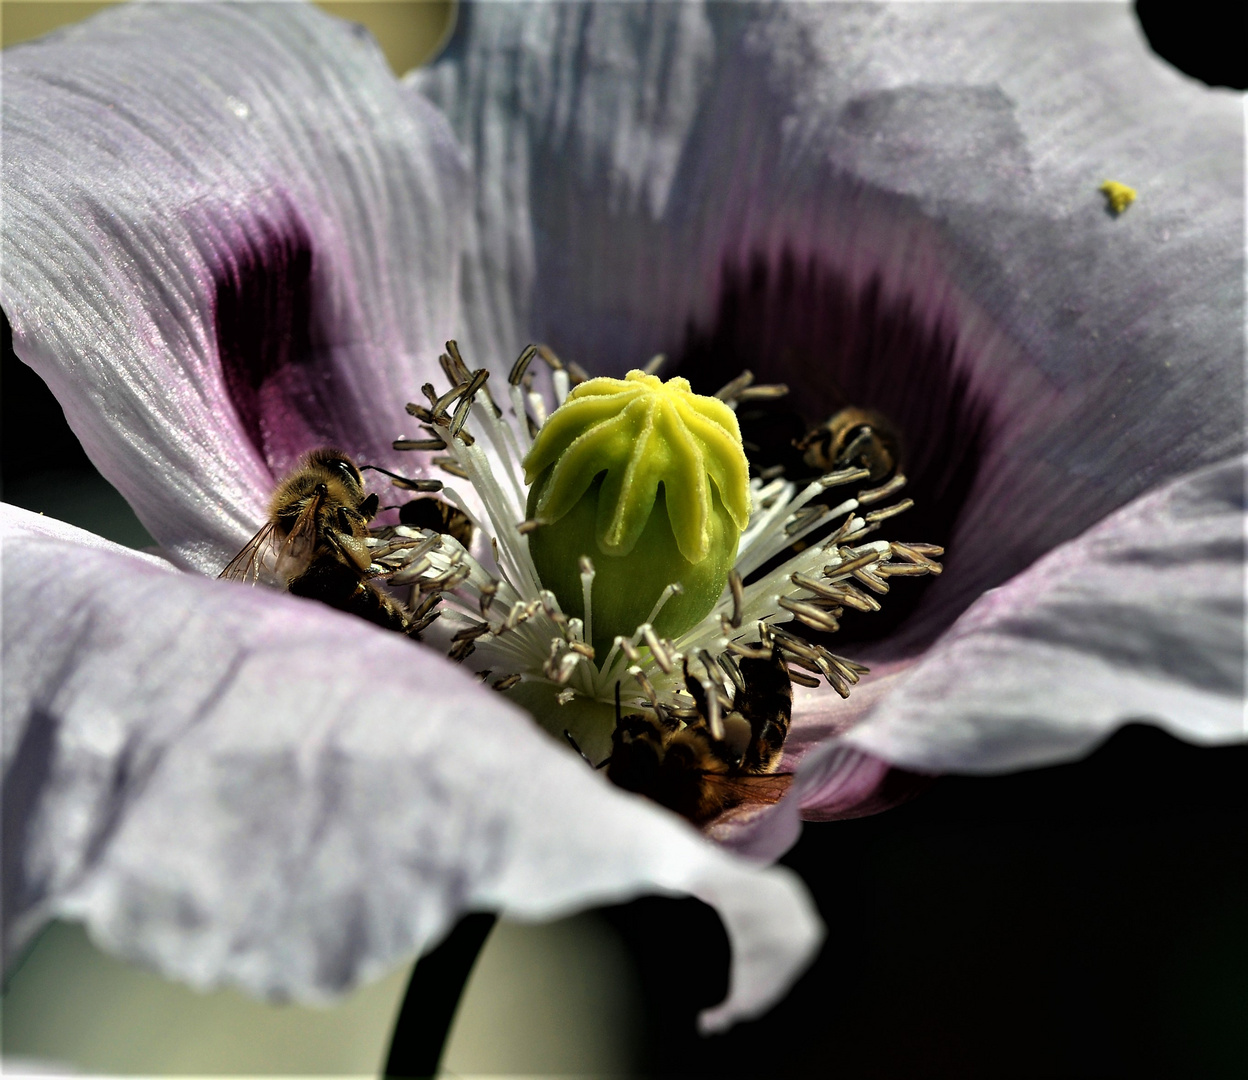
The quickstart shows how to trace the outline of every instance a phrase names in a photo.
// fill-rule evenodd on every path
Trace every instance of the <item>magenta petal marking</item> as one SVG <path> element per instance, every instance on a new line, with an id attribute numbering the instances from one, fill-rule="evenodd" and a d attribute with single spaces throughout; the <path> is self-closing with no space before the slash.
<path id="1" fill-rule="evenodd" d="M 334 441 L 335 426 L 330 406 L 334 396 L 333 370 L 321 363 L 313 349 L 313 248 L 310 234 L 293 209 L 285 222 L 257 221 L 253 231 L 239 233 L 214 270 L 213 324 L 224 382 L 239 419 L 253 446 L 276 473 L 307 447 Z"/>

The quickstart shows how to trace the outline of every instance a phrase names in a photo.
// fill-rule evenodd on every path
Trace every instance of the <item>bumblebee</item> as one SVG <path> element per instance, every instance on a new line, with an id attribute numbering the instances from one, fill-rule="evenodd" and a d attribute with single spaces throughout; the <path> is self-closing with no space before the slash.
<path id="1" fill-rule="evenodd" d="M 378 495 L 365 495 L 361 471 L 344 452 L 327 448 L 310 452 L 279 485 L 270 502 L 267 522 L 219 575 L 223 579 L 250 582 L 266 579 L 297 596 L 315 599 L 389 629 L 414 635 L 420 628 L 411 611 L 372 583 L 369 522 L 378 514 Z"/>
<path id="2" fill-rule="evenodd" d="M 631 714 L 618 719 L 612 738 L 612 753 L 605 763 L 607 777 L 617 786 L 646 796 L 702 827 L 724 812 L 746 803 L 776 803 L 788 789 L 793 776 L 777 772 L 791 720 L 792 694 L 789 673 L 777 649 L 767 658 L 745 657 L 738 662 L 740 677 L 734 699 L 719 725 L 711 724 L 721 711 L 712 705 L 707 693 L 719 694 L 692 676 L 685 661 L 685 685 L 694 700 L 696 714 L 684 721 L 663 715 Z M 713 726 L 720 726 L 720 735 L 714 734 Z"/>
<path id="3" fill-rule="evenodd" d="M 882 483 L 901 469 L 902 447 L 900 435 L 890 421 L 874 410 L 850 406 L 840 410 L 822 424 L 810 430 L 795 445 L 803 454 L 805 463 L 822 474 L 853 466 L 866 467 L 870 472 L 869 481 Z"/>

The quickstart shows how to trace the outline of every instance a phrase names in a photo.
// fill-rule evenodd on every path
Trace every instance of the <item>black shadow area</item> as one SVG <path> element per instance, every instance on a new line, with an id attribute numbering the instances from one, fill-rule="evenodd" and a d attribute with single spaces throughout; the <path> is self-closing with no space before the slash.
<path id="1" fill-rule="evenodd" d="M 808 826 L 785 860 L 810 886 L 830 933 L 822 955 L 784 1001 L 765 1017 L 706 1040 L 693 1031 L 696 1011 L 721 999 L 726 988 L 727 942 L 712 911 L 695 901 L 647 899 L 609 910 L 638 962 L 647 1011 L 644 1052 L 647 1075 L 726 1077 L 1228 1077 L 1248 1074 L 1248 761 L 1248 747 L 1201 749 L 1181 743 L 1151 727 L 1129 726 L 1081 763 L 996 778 L 944 778 L 915 802 L 871 818 Z"/>

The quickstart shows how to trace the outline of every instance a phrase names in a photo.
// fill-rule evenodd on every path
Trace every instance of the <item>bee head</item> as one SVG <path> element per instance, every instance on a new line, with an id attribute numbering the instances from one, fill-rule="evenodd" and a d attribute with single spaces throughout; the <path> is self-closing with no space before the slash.
<path id="1" fill-rule="evenodd" d="M 362 497 L 364 484 L 361 473 L 350 457 L 341 451 L 333 448 L 323 448 L 310 452 L 304 460 L 310 469 L 322 470 L 348 487 L 348 489 Z"/>

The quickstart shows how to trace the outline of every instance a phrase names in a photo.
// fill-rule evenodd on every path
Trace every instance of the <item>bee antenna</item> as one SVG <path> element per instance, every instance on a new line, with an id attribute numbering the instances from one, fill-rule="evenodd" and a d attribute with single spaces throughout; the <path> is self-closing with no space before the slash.
<path id="1" fill-rule="evenodd" d="M 377 471 L 394 479 L 403 480 L 408 479 L 383 467 L 370 464 L 363 464 L 359 466 L 361 471 Z"/>
<path id="2" fill-rule="evenodd" d="M 618 727 L 621 719 L 621 685 L 618 679 L 615 684 L 614 694 L 615 708 L 615 719 Z"/>
<path id="3" fill-rule="evenodd" d="M 413 479 L 403 476 L 383 467 L 370 464 L 359 465 L 361 471 L 376 471 L 390 477 L 396 486 L 406 490 L 429 492 L 441 491 L 444 485 L 440 480 L 422 479 Z"/>

